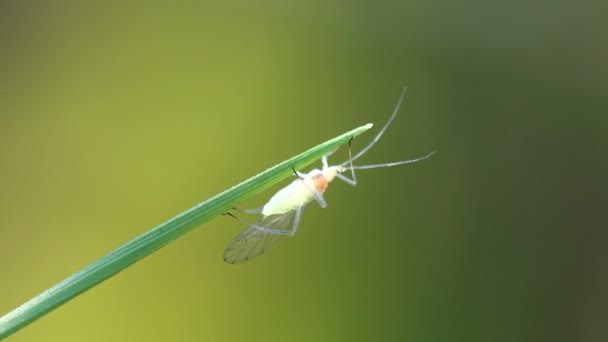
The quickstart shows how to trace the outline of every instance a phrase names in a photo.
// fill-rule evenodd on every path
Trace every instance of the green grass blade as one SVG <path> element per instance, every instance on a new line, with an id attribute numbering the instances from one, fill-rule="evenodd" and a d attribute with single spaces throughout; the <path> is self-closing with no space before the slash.
<path id="1" fill-rule="evenodd" d="M 324 155 L 342 145 L 350 139 L 362 133 L 371 128 L 371 124 L 360 127 L 316 146 L 257 175 L 244 181 L 233 187 L 183 212 L 163 223 L 145 232 L 67 278 L 0 318 L 0 339 L 3 339 L 92 287 L 123 270 L 144 257 L 150 254 L 200 225 L 231 209 L 240 202 L 261 192 L 292 174 L 292 168 L 300 169 L 319 159 Z"/>

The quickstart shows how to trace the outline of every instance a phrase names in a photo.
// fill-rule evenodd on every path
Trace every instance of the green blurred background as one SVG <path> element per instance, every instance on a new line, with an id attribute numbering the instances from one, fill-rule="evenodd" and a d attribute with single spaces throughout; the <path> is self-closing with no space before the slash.
<path id="1" fill-rule="evenodd" d="M 0 315 L 7 312 L 141 232 L 256 173 L 321 142 L 367 122 L 382 124 L 388 117 L 404 84 L 410 86 L 403 110 L 380 144 L 360 162 L 369 163 L 414 158 L 438 149 L 431 160 L 401 168 L 361 171 L 356 189 L 335 181 L 326 195 L 329 208 L 307 207 L 298 236 L 282 239 L 268 254 L 236 267 L 222 262 L 223 249 L 244 226 L 232 219 L 217 218 L 82 295 L 12 336 L 11 341 L 602 341 L 608 340 L 608 253 L 605 211 L 606 206 L 607 62 L 605 13 L 599 3 L 450 1 L 179 2 L 101 2 L 3 1 L 0 5 L 0 294 Z M 260 207 L 277 188 L 242 205 Z M 355 151 L 373 136 L 377 128 L 354 142 Z M 344 148 L 333 161 L 345 159 Z"/>

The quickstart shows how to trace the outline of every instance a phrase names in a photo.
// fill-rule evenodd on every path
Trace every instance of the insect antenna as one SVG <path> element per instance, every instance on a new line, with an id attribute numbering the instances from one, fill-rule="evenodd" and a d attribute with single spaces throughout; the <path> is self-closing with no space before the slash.
<path id="1" fill-rule="evenodd" d="M 377 143 L 390 125 L 395 118 L 398 113 L 404 97 L 407 90 L 407 86 L 404 86 L 400 96 L 398 102 L 391 115 L 389 119 L 379 132 L 369 144 L 360 151 L 353 157 L 339 165 L 345 166 L 355 160 L 356 160 L 362 156 Z"/>
<path id="2" fill-rule="evenodd" d="M 422 157 L 410 160 L 408 160 L 393 162 L 367 165 L 351 166 L 353 170 L 373 169 L 376 168 L 391 167 L 406 164 L 413 163 L 426 159 L 430 157 L 437 152 L 435 150 L 427 155 Z"/>

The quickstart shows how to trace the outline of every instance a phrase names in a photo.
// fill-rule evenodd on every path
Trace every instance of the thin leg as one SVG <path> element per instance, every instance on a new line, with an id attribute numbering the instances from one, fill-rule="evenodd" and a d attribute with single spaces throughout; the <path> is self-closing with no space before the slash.
<path id="1" fill-rule="evenodd" d="M 247 225 L 251 225 L 251 224 L 244 220 L 229 212 L 225 212 L 227 213 L 223 213 L 222 215 L 226 215 L 231 217 Z"/>
<path id="2" fill-rule="evenodd" d="M 297 171 L 292 167 L 294 173 L 300 180 L 305 187 L 307 189 L 312 193 L 314 197 L 317 202 L 322 208 L 326 208 L 327 207 L 327 203 L 324 199 L 322 193 L 313 188 L 312 188 L 307 184 L 305 179 L 303 175 Z"/>
<path id="3" fill-rule="evenodd" d="M 327 203 L 325 199 L 323 198 L 323 194 L 315 189 L 310 187 L 303 179 L 301 181 L 306 188 L 308 190 L 311 192 L 314 198 L 321 208 L 325 208 L 327 207 Z"/>
<path id="4" fill-rule="evenodd" d="M 296 210 L 293 223 L 291 228 L 289 231 L 277 229 L 262 227 L 254 225 L 251 225 L 254 227 L 258 230 L 266 233 L 278 235 L 288 235 L 292 236 L 295 235 L 298 229 L 303 208 L 304 207 L 300 206 Z"/>
<path id="5" fill-rule="evenodd" d="M 303 180 L 305 175 L 304 175 L 301 173 L 297 171 L 296 171 L 294 167 L 292 167 L 292 168 L 294 175 L 302 180 Z"/>
<path id="6" fill-rule="evenodd" d="M 233 207 L 232 209 L 237 211 L 242 212 L 249 214 L 261 214 L 263 208 L 242 209 L 241 209 L 236 207 Z"/>
<path id="7" fill-rule="evenodd" d="M 229 212 L 221 214 L 223 215 L 227 215 L 231 217 L 248 226 L 250 226 L 258 229 L 261 228 L 254 224 L 252 224 L 245 220 L 240 218 L 237 216 Z M 264 229 L 269 229 L 267 228 L 266 228 Z"/>
<path id="8" fill-rule="evenodd" d="M 352 142 L 353 138 L 352 137 L 349 141 L 349 157 L 350 165 L 352 180 L 352 184 L 353 186 L 357 184 L 357 179 L 355 174 L 355 170 L 353 166 L 352 149 Z"/>
<path id="9" fill-rule="evenodd" d="M 338 149 L 339 148 L 337 148 L 323 156 L 321 160 L 322 161 L 322 165 L 324 169 L 328 167 L 329 167 L 328 158 L 330 156 L 335 153 Z"/>
<path id="10" fill-rule="evenodd" d="M 327 208 L 327 203 L 325 199 L 323 198 L 322 194 L 317 191 L 312 190 L 315 199 L 321 208 Z"/>
<path id="11" fill-rule="evenodd" d="M 303 206 L 299 206 L 296 210 L 296 211 L 293 224 L 292 227 L 292 234 L 290 235 L 294 235 L 297 231 L 299 226 L 301 215 L 303 210 Z"/>
<path id="12" fill-rule="evenodd" d="M 221 215 L 227 215 L 250 227 L 252 227 L 259 231 L 271 234 L 282 235 L 294 235 L 287 231 L 269 228 L 264 227 L 253 224 L 245 220 L 240 218 L 233 214 L 228 212 Z"/>
<path id="13" fill-rule="evenodd" d="M 402 91 L 397 104 L 392 113 L 391 116 L 387 122 L 376 136 L 367 146 L 357 153 L 354 157 L 350 158 L 350 162 L 356 160 L 362 156 L 377 143 L 382 136 L 390 125 L 398 113 L 407 89 L 406 85 Z M 341 164 L 343 166 L 349 162 L 349 160 Z"/>
<path id="14" fill-rule="evenodd" d="M 356 180 L 352 180 L 347 177 L 343 175 L 338 173 L 337 175 L 336 173 L 336 177 L 339 179 L 352 186 L 356 186 L 357 184 Z"/>
<path id="15" fill-rule="evenodd" d="M 352 162 L 352 149 L 351 151 L 352 137 L 349 141 L 349 155 L 350 167 L 352 179 L 350 179 L 347 177 L 339 173 L 335 175 L 340 179 L 350 185 L 355 186 L 357 185 L 357 180 Z"/>
<path id="16" fill-rule="evenodd" d="M 308 185 L 304 179 L 300 179 L 300 180 L 306 189 L 310 192 L 317 202 L 321 208 L 327 208 L 327 200 L 326 202 L 324 197 L 323 199 L 323 193 L 320 192 L 313 188 Z"/>

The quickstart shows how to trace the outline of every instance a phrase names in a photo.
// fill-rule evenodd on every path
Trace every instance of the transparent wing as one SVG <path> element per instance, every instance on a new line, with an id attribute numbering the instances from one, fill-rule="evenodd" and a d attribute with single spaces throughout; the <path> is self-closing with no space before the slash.
<path id="1" fill-rule="evenodd" d="M 224 252 L 224 261 L 232 264 L 245 262 L 267 251 L 283 234 L 270 232 L 267 230 L 275 230 L 287 233 L 292 225 L 297 210 L 293 210 L 286 213 L 266 216 L 240 233 L 227 247 Z M 268 229 L 264 232 L 259 228 Z"/>

